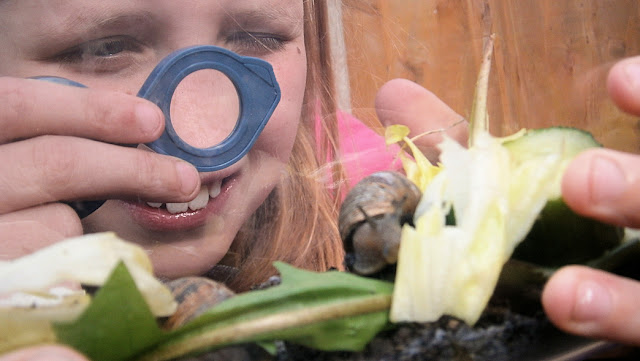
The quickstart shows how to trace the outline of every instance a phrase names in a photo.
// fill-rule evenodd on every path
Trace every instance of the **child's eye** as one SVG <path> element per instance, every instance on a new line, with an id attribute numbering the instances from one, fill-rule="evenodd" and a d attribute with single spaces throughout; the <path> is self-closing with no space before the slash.
<path id="1" fill-rule="evenodd" d="M 287 41 L 284 37 L 274 34 L 254 32 L 237 32 L 230 35 L 225 39 L 231 49 L 244 55 L 249 55 L 256 56 L 265 55 L 283 49 Z"/>
<path id="2" fill-rule="evenodd" d="M 127 36 L 113 36 L 89 41 L 72 47 L 55 56 L 53 60 L 78 68 L 77 70 L 97 72 L 103 72 L 116 71 L 125 67 L 128 63 L 134 61 L 133 56 L 143 51 L 143 46 L 138 42 L 132 38 Z"/>

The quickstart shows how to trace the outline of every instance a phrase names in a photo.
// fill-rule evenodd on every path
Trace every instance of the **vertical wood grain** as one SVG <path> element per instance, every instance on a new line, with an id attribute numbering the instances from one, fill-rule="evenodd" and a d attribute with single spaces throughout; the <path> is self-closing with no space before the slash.
<path id="1" fill-rule="evenodd" d="M 413 80 L 432 91 L 463 116 L 467 116 L 470 109 L 483 40 L 493 32 L 496 36 L 494 63 L 492 73 L 489 106 L 493 132 L 499 135 L 509 134 L 522 127 L 534 128 L 555 125 L 577 126 L 589 130 L 607 147 L 640 153 L 640 133 L 637 118 L 626 115 L 617 110 L 607 98 L 604 83 L 607 71 L 614 62 L 624 57 L 640 54 L 640 3 L 636 0 L 426 0 L 344 0 L 344 24 L 350 76 L 352 112 L 369 124 L 377 124 L 373 103 L 376 91 L 386 81 L 399 76 Z"/>

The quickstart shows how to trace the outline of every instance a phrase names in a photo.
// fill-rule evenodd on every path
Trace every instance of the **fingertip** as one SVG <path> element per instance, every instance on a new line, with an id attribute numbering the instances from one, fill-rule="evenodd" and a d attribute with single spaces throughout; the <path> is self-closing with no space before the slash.
<path id="1" fill-rule="evenodd" d="M 587 150 L 574 158 L 567 166 L 562 177 L 561 188 L 562 197 L 565 203 L 576 212 L 582 214 L 588 213 L 589 205 L 589 198 L 585 195 L 589 188 L 588 184 L 591 159 L 593 156 L 593 151 Z"/>
<path id="2" fill-rule="evenodd" d="M 12 352 L 0 357 L 0 361 L 79 361 L 87 361 L 86 358 L 77 352 L 65 346 L 53 345 L 45 345 L 41 346 L 31 347 Z"/>
<path id="3" fill-rule="evenodd" d="M 195 167 L 187 162 L 181 161 L 177 161 L 175 166 L 177 175 L 180 182 L 180 191 L 185 195 L 192 197 L 196 196 L 200 189 L 200 179 L 199 174 Z"/>
<path id="4" fill-rule="evenodd" d="M 568 332 L 591 337 L 614 337 L 605 333 L 609 329 L 614 313 L 614 297 L 607 284 L 607 275 L 603 276 L 602 272 L 582 266 L 568 266 L 556 272 L 544 288 L 542 296 L 542 304 L 549 319 L 559 328 Z"/>
<path id="5" fill-rule="evenodd" d="M 577 213 L 589 217 L 608 223 L 636 228 L 640 222 L 637 203 L 639 199 L 636 191 L 640 176 L 640 160 L 638 156 L 603 148 L 596 148 L 585 151 L 572 160 L 564 171 L 562 182 L 562 195 L 565 203 Z"/>
<path id="6" fill-rule="evenodd" d="M 466 144 L 468 133 L 467 122 L 434 94 L 420 85 L 407 79 L 393 79 L 382 86 L 377 94 L 375 102 L 379 119 L 384 126 L 399 124 L 406 125 L 411 131 L 410 136 L 423 135 L 416 143 L 430 160 L 436 162 L 439 151 L 436 146 L 442 139 L 444 133 L 462 144 Z"/>
<path id="7" fill-rule="evenodd" d="M 388 126 L 393 124 L 395 114 L 404 112 L 407 106 L 409 106 L 415 101 L 424 101 L 425 97 L 432 96 L 432 93 L 414 82 L 407 79 L 400 78 L 396 78 L 385 83 L 378 91 L 375 98 L 375 107 L 379 118 L 383 125 Z"/>
<path id="8" fill-rule="evenodd" d="M 561 328 L 571 321 L 571 313 L 575 298 L 575 290 L 577 282 L 576 272 L 577 266 L 567 266 L 557 271 L 544 287 L 541 301 L 548 318 L 555 324 Z"/>
<path id="9" fill-rule="evenodd" d="M 141 99 L 139 103 L 135 105 L 135 115 L 142 134 L 152 140 L 158 138 L 164 129 L 164 116 L 161 110 L 154 104 L 152 102 Z"/>
<path id="10" fill-rule="evenodd" d="M 624 111 L 634 114 L 640 115 L 640 82 L 640 57 L 634 57 L 620 62 L 612 67 L 607 78 L 606 86 L 609 94 L 614 103 Z"/>
<path id="11" fill-rule="evenodd" d="M 583 266 L 568 266 L 556 272 L 548 282 L 543 291 L 542 302 L 545 311 L 549 319 L 560 329 L 573 334 L 594 338 L 603 339 L 629 344 L 640 345 L 640 314 L 637 307 L 637 301 L 640 296 L 640 285 L 637 281 Z"/>

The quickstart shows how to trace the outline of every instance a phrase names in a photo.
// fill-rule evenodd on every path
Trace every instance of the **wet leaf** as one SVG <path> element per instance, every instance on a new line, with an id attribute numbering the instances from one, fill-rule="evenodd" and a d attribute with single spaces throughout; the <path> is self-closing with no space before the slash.
<path id="1" fill-rule="evenodd" d="M 282 284 L 265 290 L 249 292 L 227 300 L 185 326 L 142 359 L 147 360 L 165 360 L 189 353 L 238 343 L 286 340 L 322 350 L 360 350 L 388 323 L 388 314 L 393 284 L 365 278 L 342 272 L 335 271 L 320 273 L 301 270 L 283 263 L 275 263 L 282 276 Z"/>
<path id="2" fill-rule="evenodd" d="M 158 326 L 155 319 L 143 297 L 137 288 L 125 265 L 121 262 L 115 269 L 106 283 L 96 294 L 89 307 L 76 321 L 66 324 L 55 324 L 54 329 L 59 342 L 69 345 L 87 356 L 94 361 L 108 360 L 114 361 L 131 359 L 135 355 L 147 348 L 159 342 L 167 336 Z"/>

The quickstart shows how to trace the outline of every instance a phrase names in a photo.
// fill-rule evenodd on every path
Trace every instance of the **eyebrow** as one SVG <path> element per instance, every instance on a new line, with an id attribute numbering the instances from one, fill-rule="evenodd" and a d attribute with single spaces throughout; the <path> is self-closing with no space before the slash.
<path id="1" fill-rule="evenodd" d="M 153 32 L 153 15 L 148 12 L 137 11 L 129 12 L 120 12 L 108 13 L 106 9 L 105 12 L 79 12 L 62 17 L 58 17 L 57 21 L 44 20 L 34 36 L 38 40 L 33 42 L 34 49 L 40 49 L 38 58 L 47 58 L 62 49 L 90 40 L 91 38 L 109 36 L 111 31 L 126 31 L 135 32 L 145 36 Z"/>
<path id="2" fill-rule="evenodd" d="M 244 9 L 240 9 L 225 13 L 223 24 L 228 25 L 234 24 L 242 27 L 246 25 L 264 22 L 292 23 L 299 22 L 300 28 L 302 28 L 304 18 L 295 16 L 293 12 L 289 10 L 290 7 L 282 5 L 277 5 L 265 4 L 256 8 Z"/>
<path id="3" fill-rule="evenodd" d="M 140 12 L 112 15 L 105 18 L 98 15 L 92 14 L 88 16 L 75 15 L 70 16 L 51 27 L 48 30 L 54 33 L 60 33 L 65 34 L 72 33 L 93 34 L 112 29 L 120 29 L 124 27 L 139 27 L 152 21 L 153 16 L 150 12 L 140 11 Z"/>
<path id="4" fill-rule="evenodd" d="M 135 29 L 140 32 L 147 28 L 152 21 L 153 17 L 151 13 L 142 11 L 109 13 L 106 9 L 102 12 L 83 12 L 81 10 L 63 17 L 59 17 L 56 21 L 50 21 L 46 20 L 41 22 L 42 28 L 38 31 L 42 41 L 44 41 L 48 48 L 53 48 L 73 43 L 82 42 L 97 36 L 104 36 L 108 32 L 118 30 Z"/>

